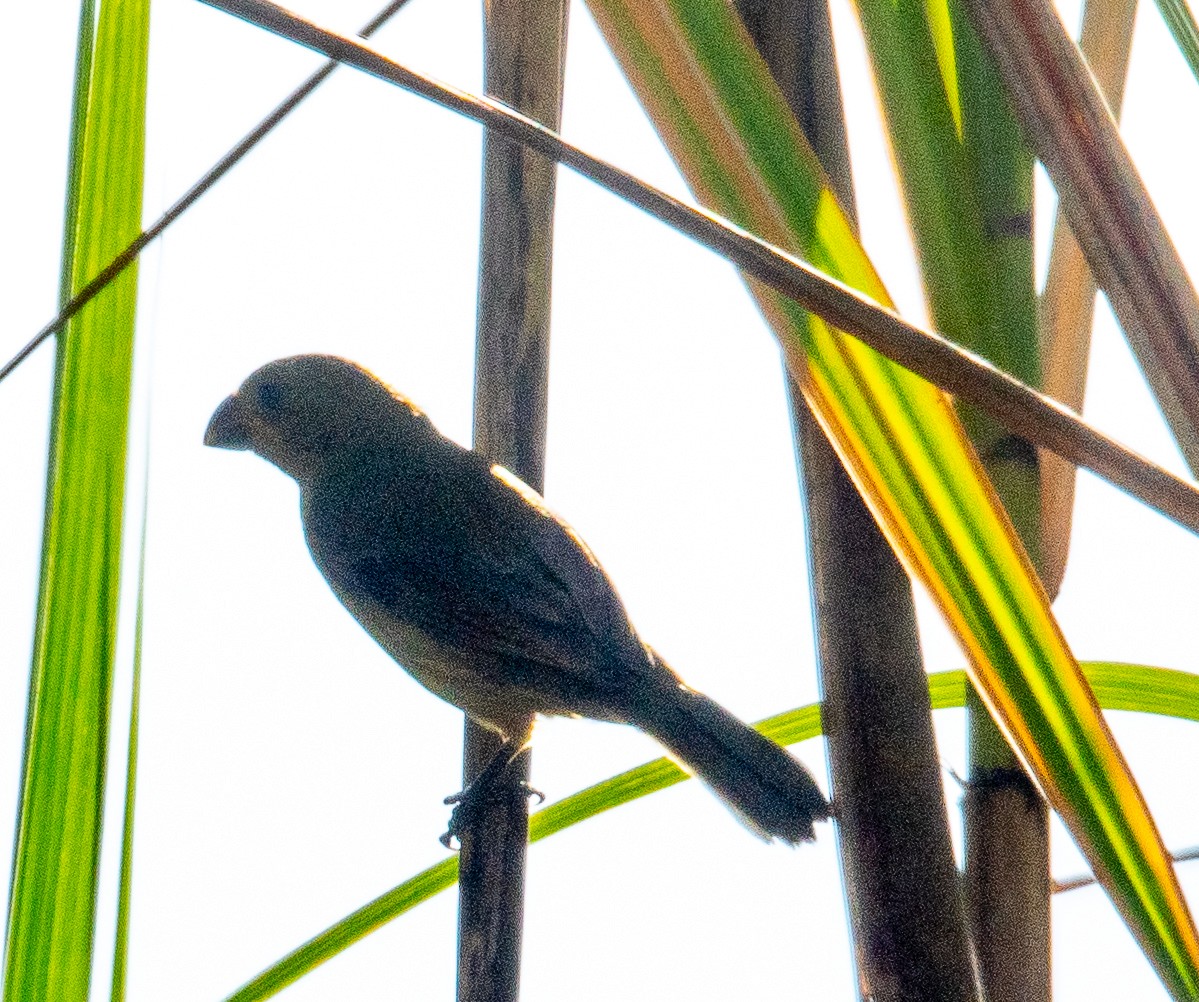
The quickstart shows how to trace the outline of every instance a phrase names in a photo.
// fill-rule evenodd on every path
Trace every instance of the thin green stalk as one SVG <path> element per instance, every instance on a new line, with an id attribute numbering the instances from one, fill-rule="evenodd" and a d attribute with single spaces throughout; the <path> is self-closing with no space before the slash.
<path id="1" fill-rule="evenodd" d="M 1199 299 L 1090 72 L 1049 0 L 962 0 L 1000 71 L 1026 140 L 1044 164 L 1094 276 L 1107 295 L 1126 338 L 1191 471 L 1199 471 Z"/>
<path id="2" fill-rule="evenodd" d="M 395 918 L 453 885 L 458 877 L 457 857 L 448 858 L 413 876 L 320 933 L 228 996 L 225 1002 L 259 1002 L 270 997 Z M 1163 668 L 1107 662 L 1086 662 L 1082 666 L 1103 708 L 1149 713 L 1199 722 L 1199 676 Z M 691 778 L 669 758 L 660 758 L 600 782 L 534 813 L 530 820 L 530 844 L 541 840 L 598 815 Z M 784 746 L 821 736 L 821 704 L 811 704 L 770 717 L 755 725 L 762 733 Z M 964 707 L 968 683 L 966 671 L 954 670 L 928 675 L 929 699 L 933 710 Z"/>
<path id="3" fill-rule="evenodd" d="M 880 0 L 860 0 L 858 6 L 872 58 L 929 304 L 937 328 L 1031 385 L 1040 385 L 1031 230 L 1033 160 L 1022 141 L 999 80 L 967 16 L 954 2 L 896 5 Z M 988 998 L 1033 1001 L 1049 998 L 1049 949 L 1048 820 L 1045 805 L 978 695 L 969 700 L 969 780 L 965 805 L 966 895 L 982 984 Z M 1040 566 L 1039 459 L 1034 448 L 975 407 L 960 401 L 957 408 L 967 433 L 1033 564 Z"/>
<path id="4" fill-rule="evenodd" d="M 136 610 L 134 628 L 133 672 L 130 705 L 120 865 L 110 998 L 111 1002 L 125 1002 L 129 931 L 131 915 L 135 809 L 136 799 L 144 622 L 145 562 L 148 513 L 148 471 L 142 501 L 142 514 L 139 544 Z M 147 446 L 146 457 L 148 462 L 149 450 Z"/>

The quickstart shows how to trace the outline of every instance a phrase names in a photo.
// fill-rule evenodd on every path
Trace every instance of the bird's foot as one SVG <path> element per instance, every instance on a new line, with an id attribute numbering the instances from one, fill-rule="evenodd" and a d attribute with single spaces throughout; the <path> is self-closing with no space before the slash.
<path id="1" fill-rule="evenodd" d="M 457 793 L 445 798 L 444 803 L 454 806 L 447 831 L 438 840 L 448 849 L 453 849 L 453 841 L 457 840 L 461 848 L 461 832 L 473 826 L 479 815 L 490 805 L 501 802 L 509 795 L 523 800 L 536 796 L 538 805 L 546 800 L 545 795 L 523 780 L 513 783 L 500 780 L 481 784 L 477 782 Z"/>

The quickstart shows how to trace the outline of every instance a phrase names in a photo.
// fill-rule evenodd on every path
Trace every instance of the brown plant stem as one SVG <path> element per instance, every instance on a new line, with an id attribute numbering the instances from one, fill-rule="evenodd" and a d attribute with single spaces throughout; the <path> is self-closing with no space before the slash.
<path id="1" fill-rule="evenodd" d="M 1081 56 L 1048 0 L 967 0 L 965 4 L 1000 73 L 1027 141 L 1045 166 L 1058 191 L 1062 208 L 1099 284 L 1105 290 L 1128 341 L 1192 472 L 1199 471 L 1199 302 L 1184 267 L 1122 141 L 1111 114 Z"/>
<path id="2" fill-rule="evenodd" d="M 1097 285 L 1060 205 L 1056 213 L 1046 284 L 1039 301 L 1039 322 L 1043 375 L 1041 389 L 1047 394 L 1081 414 L 1085 392 Z M 1088 0 L 1084 7 L 1080 47 L 1115 119 L 1119 120 L 1138 0 Z M 1076 477 L 1074 467 L 1052 452 L 1041 452 L 1041 576 L 1051 600 L 1057 596 L 1064 576 L 1069 548 Z"/>
<path id="3" fill-rule="evenodd" d="M 822 706 L 844 879 L 855 948 L 860 997 L 878 1002 L 964 1002 L 976 995 L 932 725 L 932 716 L 917 634 L 910 583 L 791 378 L 787 378 L 803 492 L 822 692 Z M 854 197 L 827 0 L 737 0 L 740 15 L 816 153 L 843 208 L 852 216 Z"/>
<path id="4" fill-rule="evenodd" d="M 475 448 L 543 491 L 553 222 L 556 165 L 553 161 L 498 133 L 487 133 L 484 146 L 482 218 L 475 385 Z M 528 825 L 526 784 L 531 760 L 527 749 L 508 769 L 509 784 L 461 829 L 458 1002 L 514 1002 L 518 997 Z M 560 120 L 567 12 L 565 0 L 488 0 L 485 6 L 485 85 L 488 93 L 555 129 Z M 499 738 L 468 719 L 465 726 L 464 775 L 469 784 L 499 750 Z"/>

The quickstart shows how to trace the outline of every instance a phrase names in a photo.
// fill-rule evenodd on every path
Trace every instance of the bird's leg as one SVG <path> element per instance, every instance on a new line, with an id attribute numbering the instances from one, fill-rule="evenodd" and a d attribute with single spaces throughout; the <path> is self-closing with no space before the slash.
<path id="1" fill-rule="evenodd" d="M 444 803 L 455 805 L 447 831 L 439 839 L 447 848 L 472 821 L 472 816 L 486 803 L 507 795 L 536 796 L 541 803 L 545 796 L 522 779 L 514 783 L 507 782 L 512 772 L 511 767 L 530 746 L 532 719 L 514 736 L 507 739 L 465 789 L 445 799 Z"/>

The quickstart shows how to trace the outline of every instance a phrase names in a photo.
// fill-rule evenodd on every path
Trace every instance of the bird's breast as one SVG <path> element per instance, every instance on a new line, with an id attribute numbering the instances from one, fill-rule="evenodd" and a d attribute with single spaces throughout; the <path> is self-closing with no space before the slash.
<path id="1" fill-rule="evenodd" d="M 338 596 L 347 609 L 392 658 L 429 691 L 461 709 L 482 726 L 502 735 L 510 736 L 519 732 L 523 721 L 531 714 L 571 714 L 572 710 L 546 698 L 545 694 L 515 685 L 496 674 L 494 665 L 477 663 L 477 658 L 469 651 L 448 647 L 378 604 L 338 591 Z"/>

